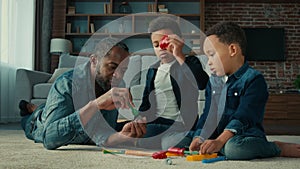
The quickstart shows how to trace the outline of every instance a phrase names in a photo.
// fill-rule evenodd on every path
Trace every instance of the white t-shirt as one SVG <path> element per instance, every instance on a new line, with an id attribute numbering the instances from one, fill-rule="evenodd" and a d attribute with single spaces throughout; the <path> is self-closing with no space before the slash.
<path id="1" fill-rule="evenodd" d="M 162 117 L 164 118 L 182 122 L 182 118 L 181 118 L 174 92 L 172 87 L 170 75 L 170 67 L 176 62 L 174 61 L 169 63 L 161 64 L 158 68 L 154 82 L 155 90 L 155 95 L 157 103 L 156 114 L 157 117 Z"/>

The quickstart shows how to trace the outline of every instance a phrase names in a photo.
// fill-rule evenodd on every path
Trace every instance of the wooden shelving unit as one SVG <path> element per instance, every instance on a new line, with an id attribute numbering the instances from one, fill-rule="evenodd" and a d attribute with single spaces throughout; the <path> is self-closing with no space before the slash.
<path id="1" fill-rule="evenodd" d="M 118 13 L 118 8 L 122 1 L 123 0 L 62 0 L 60 7 L 64 5 L 65 13 L 60 15 L 59 16 L 64 18 L 64 30 L 59 30 L 63 32 L 63 37 L 72 41 L 74 54 L 78 54 L 81 48 L 88 39 L 93 36 L 101 37 L 110 36 L 121 38 L 125 38 L 130 36 L 134 36 L 134 38 L 143 39 L 149 38 L 143 34 L 147 32 L 147 25 L 150 21 L 151 18 L 157 17 L 158 7 L 161 5 L 165 5 L 168 10 L 168 14 L 172 15 L 182 26 L 183 37 L 189 39 L 196 39 L 200 37 L 200 32 L 198 30 L 204 31 L 204 12 L 205 0 L 135 0 L 127 1 L 133 10 L 131 14 Z M 119 18 L 124 18 L 124 22 L 126 22 L 124 30 L 120 31 L 117 24 L 113 26 L 113 21 L 122 20 Z M 189 28 L 184 27 L 187 21 L 195 26 L 196 31 L 192 32 Z M 75 7 L 75 11 L 71 13 L 68 12 L 69 7 Z M 109 6 L 110 10 L 105 12 L 104 8 L 105 4 Z M 153 10 L 150 14 L 148 5 L 151 5 Z M 67 31 L 67 23 L 72 26 Z M 105 28 L 105 26 L 110 24 L 110 28 Z M 95 29 L 95 33 L 91 31 Z M 53 16 L 58 17 L 58 14 Z M 91 28 L 91 23 L 94 28 Z"/>

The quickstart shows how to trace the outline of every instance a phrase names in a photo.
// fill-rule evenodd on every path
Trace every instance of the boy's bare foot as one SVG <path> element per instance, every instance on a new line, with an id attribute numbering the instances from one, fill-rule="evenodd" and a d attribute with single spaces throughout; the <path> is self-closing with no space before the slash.
<path id="1" fill-rule="evenodd" d="M 300 158 L 300 144 L 290 143 L 281 142 L 277 141 L 274 141 L 275 144 L 278 145 L 281 150 L 281 152 L 280 156 L 283 157 L 295 157 Z"/>

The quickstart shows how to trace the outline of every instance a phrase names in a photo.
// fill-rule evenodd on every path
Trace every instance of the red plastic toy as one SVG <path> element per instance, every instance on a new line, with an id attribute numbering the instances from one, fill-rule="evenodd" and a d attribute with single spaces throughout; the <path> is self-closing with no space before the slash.
<path id="1" fill-rule="evenodd" d="M 159 151 L 152 154 L 152 156 L 153 159 L 163 159 L 167 158 L 167 154 L 166 156 L 167 151 Z"/>
<path id="2" fill-rule="evenodd" d="M 169 44 L 167 41 L 168 37 L 168 35 L 164 35 L 160 41 L 160 48 L 164 50 L 166 50 Z"/>
<path id="3" fill-rule="evenodd" d="M 180 155 L 184 155 L 185 148 L 180 148 L 172 147 L 168 149 L 168 152 L 173 153 L 179 154 Z"/>

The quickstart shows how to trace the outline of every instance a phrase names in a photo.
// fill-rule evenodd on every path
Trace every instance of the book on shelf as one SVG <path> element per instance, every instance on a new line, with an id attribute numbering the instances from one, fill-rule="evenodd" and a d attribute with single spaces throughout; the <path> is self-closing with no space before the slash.
<path id="1" fill-rule="evenodd" d="M 67 30 L 66 32 L 69 33 L 71 33 L 71 23 L 67 23 L 67 28 L 66 26 Z"/>
<path id="2" fill-rule="evenodd" d="M 159 5 L 158 6 L 158 12 L 163 13 L 168 13 L 168 8 L 166 8 L 166 5 L 161 4 Z"/>
<path id="3" fill-rule="evenodd" d="M 155 8 L 155 4 L 148 4 L 148 12 L 156 12 Z"/>
<path id="4" fill-rule="evenodd" d="M 111 14 L 112 12 L 110 3 L 104 3 L 103 6 L 104 10 L 104 14 Z"/>
<path id="5" fill-rule="evenodd" d="M 199 46 L 193 46 L 192 49 L 192 51 L 198 54 L 201 53 L 201 47 Z"/>
<path id="6" fill-rule="evenodd" d="M 167 7 L 163 4 L 159 4 L 161 5 L 158 5 L 158 9 L 163 9 Z"/>
<path id="7" fill-rule="evenodd" d="M 68 14 L 75 14 L 75 7 L 73 6 L 69 6 L 68 9 Z"/>
<path id="8" fill-rule="evenodd" d="M 200 39 L 192 39 L 191 42 L 192 45 L 200 45 L 201 41 L 200 43 Z"/>
<path id="9" fill-rule="evenodd" d="M 104 2 L 103 7 L 104 14 L 107 14 L 107 10 L 106 3 L 105 4 Z"/>
<path id="10" fill-rule="evenodd" d="M 195 50 L 200 50 L 202 48 L 199 46 L 192 46 L 192 49 Z"/>
<path id="11" fill-rule="evenodd" d="M 201 46 L 200 48 L 201 44 L 201 43 L 200 39 L 191 39 L 191 42 L 190 40 L 192 51 L 193 51 L 197 53 L 201 52 Z"/>
<path id="12" fill-rule="evenodd" d="M 95 33 L 95 30 L 94 23 L 90 23 L 90 31 L 91 33 Z"/>
<path id="13" fill-rule="evenodd" d="M 162 9 L 160 8 L 158 9 L 160 13 L 168 13 L 168 8 L 164 8 Z"/>

